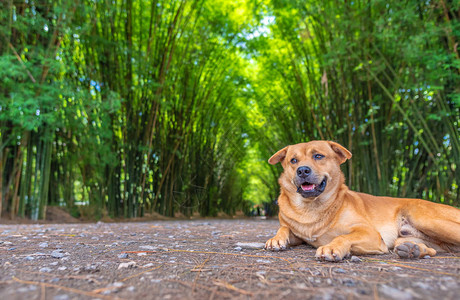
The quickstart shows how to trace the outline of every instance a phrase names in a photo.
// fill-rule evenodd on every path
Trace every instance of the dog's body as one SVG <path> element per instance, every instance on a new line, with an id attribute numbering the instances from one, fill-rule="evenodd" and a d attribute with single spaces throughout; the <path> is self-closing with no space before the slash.
<path id="1" fill-rule="evenodd" d="M 269 159 L 270 164 L 282 163 L 284 171 L 279 180 L 281 193 L 278 199 L 280 228 L 275 237 L 267 241 L 266 249 L 278 251 L 286 249 L 288 245 L 297 245 L 305 242 L 317 248 L 316 257 L 321 260 L 338 261 L 350 254 L 383 254 L 392 249 L 402 258 L 416 258 L 436 255 L 436 251 L 460 251 L 460 209 L 423 200 L 385 197 L 379 197 L 351 191 L 344 183 L 344 177 L 339 165 L 351 157 L 351 153 L 339 144 L 327 141 L 313 141 L 283 148 Z"/>

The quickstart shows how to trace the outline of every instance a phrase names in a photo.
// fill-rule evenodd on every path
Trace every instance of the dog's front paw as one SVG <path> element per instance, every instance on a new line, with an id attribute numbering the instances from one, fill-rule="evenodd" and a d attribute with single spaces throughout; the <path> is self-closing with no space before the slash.
<path id="1" fill-rule="evenodd" d="M 275 237 L 268 240 L 265 245 L 265 249 L 268 250 L 275 251 L 286 250 L 288 246 L 288 240 L 282 239 L 278 239 L 275 235 Z"/>
<path id="2" fill-rule="evenodd" d="M 315 255 L 316 259 L 323 261 L 327 261 L 334 262 L 341 261 L 344 257 L 348 255 L 347 251 L 341 250 L 340 248 L 327 245 L 318 248 Z"/>

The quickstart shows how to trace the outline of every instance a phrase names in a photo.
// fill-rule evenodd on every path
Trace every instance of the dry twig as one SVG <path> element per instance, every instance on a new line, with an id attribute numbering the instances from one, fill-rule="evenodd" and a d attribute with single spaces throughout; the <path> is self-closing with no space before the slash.
<path id="1" fill-rule="evenodd" d="M 218 286 L 219 286 L 235 291 L 244 295 L 253 296 L 254 294 L 254 293 L 238 288 L 227 282 L 222 280 L 215 280 L 213 283 Z"/>

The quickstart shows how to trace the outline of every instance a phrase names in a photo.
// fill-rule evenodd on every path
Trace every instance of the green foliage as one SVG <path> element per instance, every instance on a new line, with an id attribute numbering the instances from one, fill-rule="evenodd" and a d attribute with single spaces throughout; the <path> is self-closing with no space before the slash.
<path id="1" fill-rule="evenodd" d="M 456 46 L 459 36 L 458 6 L 447 2 L 393 1 L 376 1 L 347 2 L 327 1 L 273 1 L 266 7 L 265 18 L 272 21 L 264 28 L 272 34 L 254 38 L 250 43 L 257 65 L 258 73 L 254 77 L 253 89 L 257 100 L 257 114 L 265 119 L 256 126 L 251 140 L 260 145 L 261 153 L 267 158 L 278 149 L 288 144 L 317 139 L 329 139 L 339 141 L 353 152 L 353 159 L 344 166 L 348 184 L 355 189 L 376 194 L 423 198 L 459 206 L 458 171 L 457 166 L 460 160 L 458 86 L 460 58 Z M 278 186 L 273 175 L 271 189 Z"/>
<path id="2" fill-rule="evenodd" d="M 177 0 L 173 1 L 127 1 L 105 2 L 84 1 L 40 2 L 10 2 L 2 4 L 0 31 L 7 46 L 0 47 L 1 85 L 0 92 L 2 155 L 6 163 L 1 165 L 4 210 L 14 215 L 26 215 L 33 218 L 43 218 L 47 203 L 65 206 L 73 213 L 80 212 L 93 218 L 101 218 L 106 212 L 113 217 L 136 217 L 154 211 L 170 216 L 179 211 L 187 215 L 198 212 L 204 216 L 215 215 L 222 210 L 232 215 L 244 205 L 236 167 L 246 154 L 243 143 L 244 113 L 236 104 L 243 83 L 237 82 L 245 63 L 231 39 L 251 21 L 250 3 L 242 2 L 247 8 L 242 10 L 237 3 Z M 88 207 L 77 210 L 75 206 L 84 204 Z M 227 10 L 236 9 L 234 14 L 228 15 Z"/>
<path id="3" fill-rule="evenodd" d="M 150 213 L 216 216 L 220 211 L 232 215 L 239 210 L 250 211 L 251 203 L 272 202 L 277 198 L 280 166 L 272 167 L 265 162 L 274 152 L 285 145 L 315 139 L 331 139 L 341 142 L 355 154 L 344 169 L 350 186 L 358 190 L 381 194 L 419 197 L 456 205 L 460 202 L 458 163 L 460 159 L 459 118 L 460 102 L 459 80 L 460 60 L 457 48 L 460 31 L 458 5 L 450 2 L 390 1 L 272 1 L 265 5 L 253 0 L 230 1 L 218 0 L 62 1 L 3 1 L 0 7 L 0 212 L 43 219 L 48 204 L 65 206 L 71 213 L 93 217 L 135 217 Z"/>

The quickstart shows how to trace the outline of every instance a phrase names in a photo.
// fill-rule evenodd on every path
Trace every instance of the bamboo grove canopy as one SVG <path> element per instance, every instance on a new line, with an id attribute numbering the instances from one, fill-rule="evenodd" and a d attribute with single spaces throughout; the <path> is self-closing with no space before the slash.
<path id="1" fill-rule="evenodd" d="M 272 154 L 285 145 L 317 139 L 337 140 L 353 152 L 353 159 L 344 166 L 347 183 L 353 189 L 378 195 L 417 197 L 456 206 L 460 206 L 460 145 L 459 132 L 460 84 L 459 77 L 460 5 L 459 1 L 373 0 L 340 1 L 282 0 L 265 1 L 247 0 L 231 1 L 223 0 L 72 0 L 7 0 L 0 2 L 0 211 L 3 216 L 43 219 L 48 205 L 59 205 L 72 213 L 94 219 L 104 217 L 137 217 L 150 213 L 214 216 L 221 212 L 231 215 L 239 211 L 249 212 L 253 204 L 273 203 L 279 192 L 277 178 L 281 170 L 265 162 Z"/>

